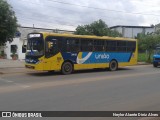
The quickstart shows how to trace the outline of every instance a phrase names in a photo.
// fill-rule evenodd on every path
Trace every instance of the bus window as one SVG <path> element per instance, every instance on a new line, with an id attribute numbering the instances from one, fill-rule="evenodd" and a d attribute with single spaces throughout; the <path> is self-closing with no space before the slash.
<path id="1" fill-rule="evenodd" d="M 106 49 L 107 53 L 108 51 L 111 52 L 115 52 L 116 51 L 117 41 L 106 41 L 106 46 L 107 44 Z"/>
<path id="2" fill-rule="evenodd" d="M 81 39 L 81 51 L 93 51 L 93 40 L 91 39 Z"/>
<path id="3" fill-rule="evenodd" d="M 132 41 L 128 41 L 127 44 L 127 52 L 134 52 L 136 48 L 136 42 Z"/>
<path id="4" fill-rule="evenodd" d="M 94 51 L 105 51 L 105 47 L 104 40 L 94 40 Z"/>
<path id="5" fill-rule="evenodd" d="M 117 41 L 117 51 L 120 52 L 126 52 L 126 48 L 127 50 L 126 45 L 126 41 Z"/>
<path id="6" fill-rule="evenodd" d="M 52 38 L 48 38 L 47 40 L 46 38 L 46 48 L 45 51 L 46 49 L 45 53 L 47 54 L 45 54 L 47 58 L 48 58 L 58 53 L 58 50 L 57 39 Z"/>
<path id="7" fill-rule="evenodd" d="M 80 43 L 79 39 L 75 38 L 66 38 L 67 44 L 67 52 L 79 52 L 80 50 Z"/>

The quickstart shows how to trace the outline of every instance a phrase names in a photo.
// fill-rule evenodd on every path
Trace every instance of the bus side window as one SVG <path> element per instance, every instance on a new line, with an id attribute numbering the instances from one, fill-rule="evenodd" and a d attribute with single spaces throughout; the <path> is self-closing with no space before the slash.
<path id="1" fill-rule="evenodd" d="M 120 52 L 126 52 L 126 48 L 127 50 L 126 45 L 126 41 L 117 41 L 117 51 Z"/>
<path id="2" fill-rule="evenodd" d="M 82 37 L 81 42 L 81 50 L 84 51 L 88 51 L 86 52 L 93 51 L 93 39 L 83 39 Z"/>
<path id="3" fill-rule="evenodd" d="M 50 37 L 50 36 L 46 38 L 46 45 L 45 54 L 47 58 L 51 57 L 58 53 L 58 44 L 57 39 L 53 38 L 55 37 Z"/>
<path id="4" fill-rule="evenodd" d="M 109 42 L 107 39 L 106 43 L 107 41 L 106 45 L 107 43 L 106 50 L 106 51 L 113 52 L 115 52 L 116 51 L 117 41 L 113 41 L 109 40 Z"/>
<path id="5" fill-rule="evenodd" d="M 94 51 L 105 51 L 105 47 L 104 40 L 94 40 Z"/>
<path id="6" fill-rule="evenodd" d="M 134 52 L 136 48 L 136 42 L 134 41 L 127 41 L 127 52 Z"/>
<path id="7" fill-rule="evenodd" d="M 79 52 L 80 50 L 80 42 L 78 38 L 69 38 L 65 39 L 67 40 L 67 51 L 70 52 Z"/>

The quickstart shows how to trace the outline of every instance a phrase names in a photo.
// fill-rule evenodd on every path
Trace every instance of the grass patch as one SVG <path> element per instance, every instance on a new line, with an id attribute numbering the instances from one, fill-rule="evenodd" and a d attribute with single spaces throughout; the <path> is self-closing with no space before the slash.
<path id="1" fill-rule="evenodd" d="M 138 62 L 148 62 L 148 54 L 144 53 L 138 53 Z M 153 56 L 152 58 L 153 54 L 151 54 L 151 61 L 150 62 L 154 61 L 153 60 Z"/>

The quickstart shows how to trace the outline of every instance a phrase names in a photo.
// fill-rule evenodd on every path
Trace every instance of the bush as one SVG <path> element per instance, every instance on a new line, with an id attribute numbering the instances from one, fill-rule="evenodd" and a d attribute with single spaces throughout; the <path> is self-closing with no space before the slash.
<path id="1" fill-rule="evenodd" d="M 138 53 L 138 62 L 143 62 L 152 63 L 153 59 L 152 55 L 153 57 L 153 52 L 151 55 L 151 59 L 152 60 L 148 61 L 148 56 L 150 56 L 146 53 Z"/>
<path id="2" fill-rule="evenodd" d="M 4 59 L 5 57 L 6 59 L 6 53 L 5 55 L 4 51 L 1 51 L 0 56 L 0 58 Z"/>
<path id="3" fill-rule="evenodd" d="M 17 60 L 18 58 L 18 54 L 12 53 L 11 56 L 13 60 Z"/>

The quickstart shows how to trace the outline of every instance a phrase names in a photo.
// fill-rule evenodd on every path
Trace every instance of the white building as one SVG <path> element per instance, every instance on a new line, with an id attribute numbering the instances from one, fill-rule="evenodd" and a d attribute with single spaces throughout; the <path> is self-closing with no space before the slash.
<path id="1" fill-rule="evenodd" d="M 16 34 L 14 40 L 13 38 L 13 42 L 9 43 L 8 41 L 6 44 L 6 46 L 4 46 L 4 52 L 7 56 L 5 57 L 8 59 L 12 59 L 11 55 L 13 52 L 18 55 L 18 59 L 25 59 L 25 54 L 26 50 L 23 46 L 23 43 L 25 46 L 27 42 L 26 41 L 27 34 L 33 32 L 49 32 L 64 33 L 73 33 L 73 31 L 62 30 L 52 29 L 39 28 L 25 27 L 18 27 L 18 32 Z"/>
<path id="2" fill-rule="evenodd" d="M 131 38 L 135 38 L 136 37 L 138 33 L 145 33 L 145 34 L 154 32 L 155 30 L 155 28 L 150 26 L 125 26 L 120 25 L 116 26 L 110 27 L 111 30 L 115 30 L 122 34 L 123 37 Z"/>

